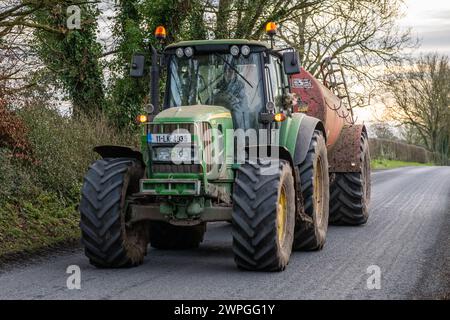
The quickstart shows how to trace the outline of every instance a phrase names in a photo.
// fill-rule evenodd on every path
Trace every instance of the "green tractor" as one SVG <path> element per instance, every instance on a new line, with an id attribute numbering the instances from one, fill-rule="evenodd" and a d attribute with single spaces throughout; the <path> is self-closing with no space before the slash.
<path id="1" fill-rule="evenodd" d="M 292 250 L 321 250 L 325 243 L 328 223 L 358 225 L 367 222 L 370 193 L 370 161 L 365 127 L 353 124 L 351 110 L 343 106 L 339 95 L 332 92 L 336 86 L 327 73 L 322 84 L 300 67 L 298 55 L 292 48 L 280 49 L 263 42 L 243 40 L 182 41 L 159 50 L 150 46 L 150 54 L 137 54 L 132 58 L 131 77 L 143 77 L 149 73 L 151 78 L 151 103 L 146 114 L 139 117 L 141 125 L 141 147 L 139 151 L 120 146 L 99 146 L 94 149 L 102 158 L 91 165 L 85 177 L 80 205 L 82 238 L 90 263 L 99 268 L 131 267 L 142 264 L 149 244 L 156 249 L 174 250 L 196 248 L 202 242 L 208 222 L 231 222 L 234 258 L 238 267 L 246 270 L 281 271 L 288 265 Z M 166 76 L 164 99 L 159 91 L 160 76 L 163 71 Z M 158 28 L 160 39 L 166 34 L 163 28 Z M 324 72 L 329 69 L 330 65 L 324 65 Z"/>

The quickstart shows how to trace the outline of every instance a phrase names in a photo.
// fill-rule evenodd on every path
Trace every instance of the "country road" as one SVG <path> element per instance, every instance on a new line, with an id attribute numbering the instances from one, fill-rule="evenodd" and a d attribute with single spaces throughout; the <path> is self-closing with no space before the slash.
<path id="1" fill-rule="evenodd" d="M 374 172 L 372 178 L 373 187 L 369 222 L 363 227 L 338 227 L 330 226 L 324 250 L 319 252 L 295 252 L 286 271 L 279 273 L 264 273 L 244 272 L 235 268 L 231 246 L 231 225 L 224 223 L 210 225 L 205 240 L 199 249 L 177 252 L 150 250 L 143 266 L 126 270 L 98 270 L 89 265 L 80 248 L 61 251 L 23 263 L 18 261 L 0 268 L 0 299 L 379 299 L 450 298 L 450 167 L 417 167 Z M 66 268 L 70 265 L 78 265 L 81 269 L 81 290 L 68 290 L 66 286 Z M 367 268 L 372 265 L 380 266 L 381 274 L 381 289 L 372 291 L 367 288 Z"/>

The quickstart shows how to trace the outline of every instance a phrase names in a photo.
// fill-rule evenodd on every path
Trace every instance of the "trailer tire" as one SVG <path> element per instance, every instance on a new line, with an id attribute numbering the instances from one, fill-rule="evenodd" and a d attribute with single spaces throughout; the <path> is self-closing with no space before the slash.
<path id="1" fill-rule="evenodd" d="M 334 225 L 362 225 L 366 223 L 369 217 L 368 206 L 370 201 L 371 187 L 371 177 L 369 145 L 367 135 L 363 132 L 360 141 L 360 154 L 361 172 L 336 173 L 333 181 L 331 185 L 331 192 L 330 223 Z"/>
<path id="2" fill-rule="evenodd" d="M 85 176 L 79 210 L 81 215 L 80 226 L 82 233 L 82 242 L 85 248 L 85 253 L 92 265 L 101 268 L 115 268 L 136 266 L 142 263 L 147 250 L 148 241 L 147 228 L 144 222 L 130 226 L 126 225 L 127 214 L 126 199 L 129 194 L 137 192 L 139 188 L 139 179 L 144 175 L 144 170 L 140 162 L 134 159 L 124 158 L 100 159 L 93 163 Z"/>
<path id="3" fill-rule="evenodd" d="M 294 241 L 294 250 L 301 250 L 308 251 L 321 250 L 326 242 L 326 236 L 328 227 L 329 209 L 329 181 L 328 164 L 326 142 L 321 132 L 316 130 L 311 140 L 306 158 L 299 168 L 300 177 L 299 186 L 303 200 L 304 212 L 310 219 L 310 221 L 302 221 L 297 218 Z"/>
<path id="4" fill-rule="evenodd" d="M 283 271 L 289 262 L 292 249 L 293 234 L 295 225 L 295 188 L 292 168 L 287 161 L 279 160 L 279 166 L 271 164 L 270 160 L 259 160 L 255 163 L 242 164 L 237 171 L 233 193 L 233 205 L 232 224 L 233 250 L 236 264 L 240 269 L 256 271 Z"/>
<path id="5" fill-rule="evenodd" d="M 151 247 L 162 250 L 181 250 L 197 248 L 203 240 L 204 234 L 206 231 L 206 223 L 194 226 L 177 226 L 164 222 L 156 222 L 150 222 L 150 227 L 149 234 Z"/>

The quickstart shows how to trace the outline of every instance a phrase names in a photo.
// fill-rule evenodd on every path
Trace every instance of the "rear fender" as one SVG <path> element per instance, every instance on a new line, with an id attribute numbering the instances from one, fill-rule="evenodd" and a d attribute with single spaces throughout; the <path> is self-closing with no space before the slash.
<path id="1" fill-rule="evenodd" d="M 367 137 L 367 131 L 365 125 L 354 125 L 350 126 L 344 126 L 338 139 L 327 155 L 330 168 L 330 173 L 361 172 L 360 147 L 361 137 L 364 133 Z"/>

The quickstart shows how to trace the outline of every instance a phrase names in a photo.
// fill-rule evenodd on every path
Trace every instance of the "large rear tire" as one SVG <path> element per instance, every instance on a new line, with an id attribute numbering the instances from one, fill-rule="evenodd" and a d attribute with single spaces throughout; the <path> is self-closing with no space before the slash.
<path id="1" fill-rule="evenodd" d="M 308 152 L 305 161 L 300 165 L 299 170 L 300 176 L 299 187 L 303 198 L 304 212 L 310 219 L 310 221 L 303 221 L 297 218 L 294 241 L 294 250 L 303 250 L 308 251 L 321 250 L 325 244 L 328 225 L 329 213 L 329 180 L 327 150 L 324 137 L 320 131 L 315 131 L 309 146 Z"/>
<path id="2" fill-rule="evenodd" d="M 259 160 L 257 164 L 244 164 L 238 169 L 233 192 L 233 209 L 232 220 L 233 250 L 237 266 L 245 270 L 270 271 L 283 271 L 289 262 L 292 249 L 293 235 L 295 223 L 295 189 L 292 169 L 287 161 L 280 160 L 278 165 L 271 164 L 270 160 Z"/>
<path id="3" fill-rule="evenodd" d="M 330 223 L 336 225 L 361 225 L 366 223 L 369 217 L 368 208 L 370 200 L 371 190 L 371 180 L 370 157 L 368 140 L 367 136 L 364 132 L 361 137 L 360 150 L 360 158 L 361 172 L 349 173 L 335 173 L 331 186 L 331 196 Z"/>
<path id="4" fill-rule="evenodd" d="M 133 159 L 123 158 L 104 159 L 94 162 L 85 176 L 79 209 L 81 214 L 80 226 L 82 233 L 82 241 L 85 247 L 85 253 L 92 265 L 101 268 L 113 268 L 137 266 L 142 263 L 147 250 L 148 240 L 148 227 L 143 223 L 127 226 L 127 207 L 126 200 L 127 196 L 138 191 L 139 187 L 139 179 L 145 174 L 141 163 Z"/>
<path id="5" fill-rule="evenodd" d="M 154 248 L 164 250 L 182 250 L 186 249 L 197 248 L 203 240 L 204 234 L 206 230 L 206 223 L 194 226 L 175 226 L 165 222 L 151 222 L 150 227 L 150 245 Z"/>

